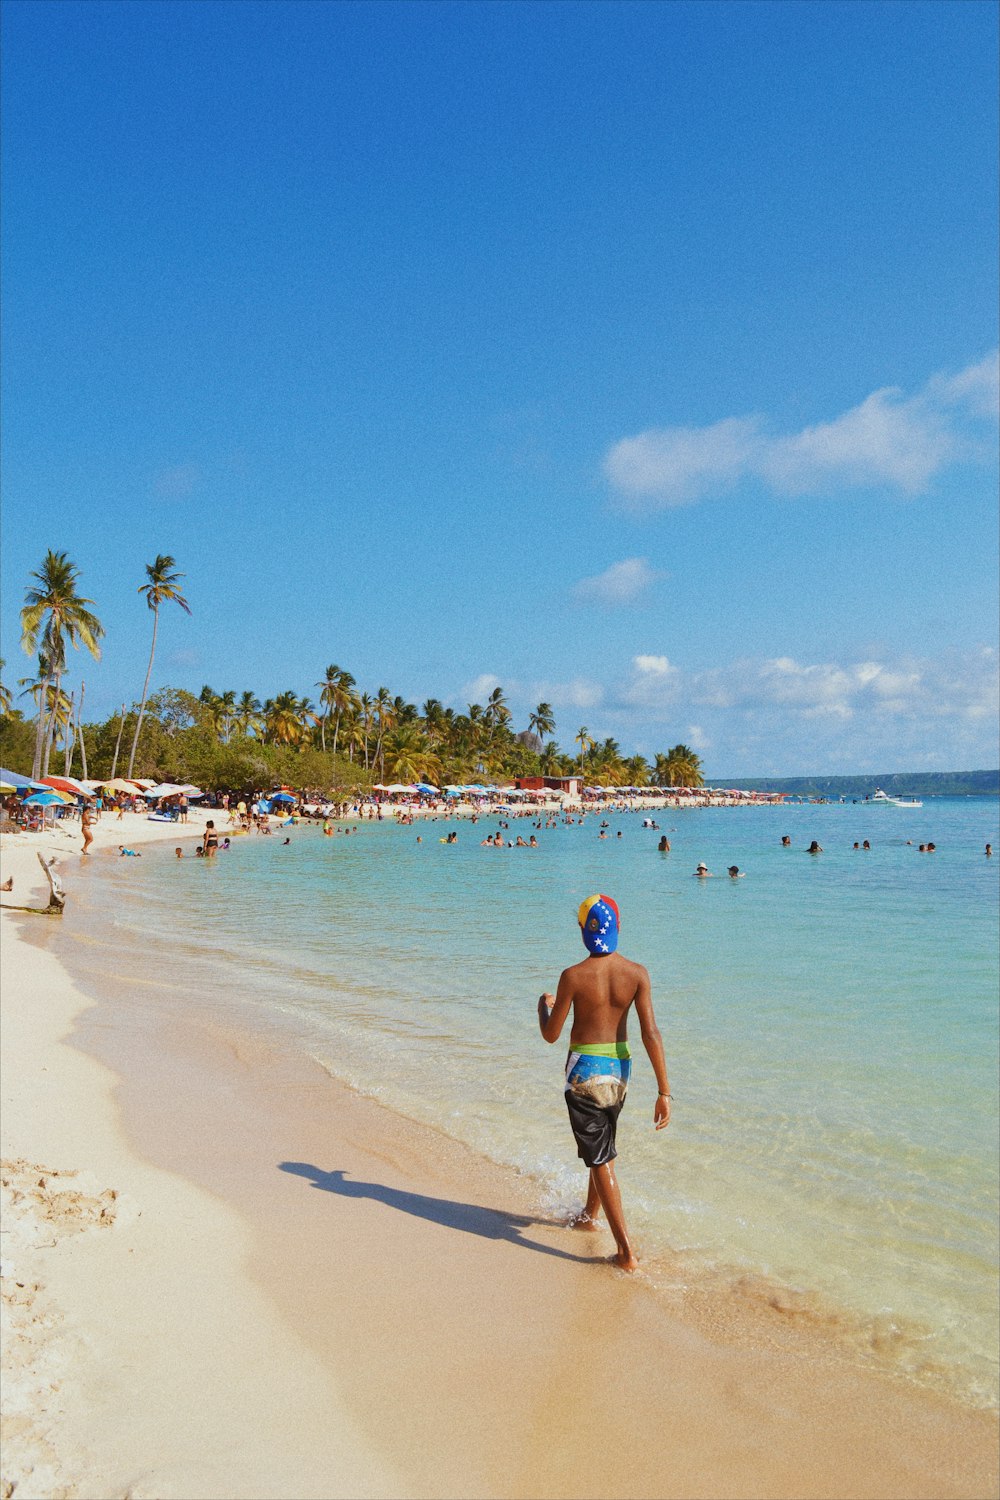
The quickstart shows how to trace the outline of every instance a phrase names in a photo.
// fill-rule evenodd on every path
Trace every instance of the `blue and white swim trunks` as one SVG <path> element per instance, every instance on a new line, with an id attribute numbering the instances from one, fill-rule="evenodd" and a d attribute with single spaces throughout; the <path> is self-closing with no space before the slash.
<path id="1" fill-rule="evenodd" d="M 630 1052 L 627 1041 L 570 1047 L 566 1068 L 565 1095 L 570 1121 L 580 1156 L 589 1168 L 605 1165 L 616 1157 L 616 1134 L 617 1120 L 625 1101 L 631 1070 Z"/>

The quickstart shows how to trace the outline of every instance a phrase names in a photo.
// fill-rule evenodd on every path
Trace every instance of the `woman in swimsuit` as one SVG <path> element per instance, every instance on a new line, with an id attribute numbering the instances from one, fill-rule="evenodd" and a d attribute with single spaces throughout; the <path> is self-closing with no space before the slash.
<path id="1" fill-rule="evenodd" d="M 218 850 L 218 836 L 213 820 L 208 820 L 206 824 L 206 829 L 204 841 L 204 854 L 206 858 L 216 857 Z"/>

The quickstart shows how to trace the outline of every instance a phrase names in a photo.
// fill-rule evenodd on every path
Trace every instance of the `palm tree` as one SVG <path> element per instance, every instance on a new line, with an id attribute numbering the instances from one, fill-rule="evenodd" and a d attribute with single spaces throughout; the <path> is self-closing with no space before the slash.
<path id="1" fill-rule="evenodd" d="M 65 645 L 67 638 L 76 650 L 81 641 L 95 659 L 101 658 L 99 642 L 104 634 L 103 626 L 89 607 L 94 601 L 80 596 L 77 591 L 78 570 L 65 553 L 48 550 L 39 570 L 29 575 L 36 581 L 27 591 L 21 615 L 22 647 L 29 654 L 33 654 L 41 641 L 56 685 L 56 702 L 60 692 L 62 672 L 65 668 Z M 43 743 L 50 746 L 53 723 L 46 734 L 44 702 L 40 702 L 32 775 L 37 780 L 42 768 Z"/>
<path id="2" fill-rule="evenodd" d="M 55 672 L 49 659 L 44 652 L 39 652 L 37 677 L 19 679 L 17 684 L 22 690 L 19 696 L 32 696 L 40 715 L 48 724 L 47 739 L 56 729 L 63 730 L 70 719 L 73 699 L 55 682 Z"/>
<path id="3" fill-rule="evenodd" d="M 260 727 L 261 704 L 252 691 L 245 690 L 236 704 L 232 722 L 234 727 L 245 737 L 252 731 L 256 732 Z"/>
<path id="4" fill-rule="evenodd" d="M 365 769 L 370 769 L 369 758 L 369 738 L 374 722 L 374 701 L 368 693 L 362 693 L 359 698 L 358 703 L 361 724 Z"/>
<path id="5" fill-rule="evenodd" d="M 110 778 L 112 781 L 116 779 L 117 766 L 121 743 L 122 736 L 125 724 L 126 712 L 126 706 L 124 702 L 121 706 L 120 717 L 120 721 L 112 762 Z"/>
<path id="6" fill-rule="evenodd" d="M 437 781 L 441 774 L 441 760 L 429 744 L 417 724 L 406 723 L 390 731 L 385 742 L 385 761 L 389 775 L 395 780 L 408 783 L 421 779 Z"/>
<path id="7" fill-rule="evenodd" d="M 654 783 L 661 786 L 686 786 L 695 787 L 704 785 L 700 759 L 694 751 L 683 744 L 679 744 L 666 753 L 658 753 L 655 758 L 653 774 Z"/>
<path id="8" fill-rule="evenodd" d="M 386 733 L 393 724 L 393 701 L 387 688 L 381 686 L 377 692 L 374 705 L 374 710 L 377 726 L 377 737 L 375 753 L 375 763 L 380 766 L 380 774 L 384 780 L 385 773 L 384 756 L 384 742 Z"/>
<path id="9" fill-rule="evenodd" d="M 563 760 L 556 741 L 549 741 L 544 747 L 539 760 L 540 771 L 543 775 L 556 776 L 562 774 Z"/>
<path id="10" fill-rule="evenodd" d="M 161 603 L 171 601 L 177 603 L 186 613 L 191 614 L 190 607 L 179 588 L 179 581 L 184 575 L 176 571 L 174 557 L 158 554 L 152 565 L 146 565 L 147 583 L 139 587 L 138 592 L 145 597 L 148 608 L 152 610 L 154 618 L 151 648 L 126 775 L 126 779 L 132 779 L 134 765 L 145 708 L 155 652 L 158 624 L 158 613 Z"/>
<path id="11" fill-rule="evenodd" d="M 300 709 L 300 699 L 293 691 L 285 691 L 264 703 L 263 710 L 266 736 L 270 742 L 277 744 L 298 745 L 303 737 L 304 727 Z"/>
<path id="12" fill-rule="evenodd" d="M 0 713 L 5 715 L 10 713 L 13 705 L 12 695 L 9 689 L 0 680 Z M 0 657 L 0 672 L 5 665 L 4 659 Z"/>
<path id="13" fill-rule="evenodd" d="M 689 747 L 679 743 L 668 752 L 667 761 L 672 777 L 670 784 L 692 787 L 700 787 L 705 783 L 701 770 L 700 757 Z"/>
<path id="14" fill-rule="evenodd" d="M 546 736 L 554 734 L 555 728 L 555 722 L 551 704 L 543 702 L 538 704 L 529 716 L 529 730 L 537 734 L 543 741 Z"/>
<path id="15" fill-rule="evenodd" d="M 314 684 L 320 690 L 319 699 L 324 711 L 320 721 L 321 741 L 321 749 L 326 752 L 325 733 L 326 722 L 332 715 L 336 691 L 343 675 L 343 670 L 337 664 L 329 664 L 325 671 L 324 678 Z"/>
<path id="16" fill-rule="evenodd" d="M 640 787 L 648 785 L 650 778 L 650 769 L 643 755 L 636 755 L 626 760 L 625 765 L 628 773 L 629 785 Z"/>
<path id="17" fill-rule="evenodd" d="M 587 752 L 594 746 L 594 741 L 590 738 L 589 731 L 586 727 L 581 727 L 574 739 L 574 742 L 580 745 L 580 775 L 583 776 L 584 768 L 584 764 Z"/>
<path id="18" fill-rule="evenodd" d="M 228 744 L 231 736 L 236 710 L 236 697 L 235 690 L 228 690 L 221 694 L 219 699 L 220 717 L 220 732 L 224 743 Z"/>
<path id="19" fill-rule="evenodd" d="M 334 729 L 333 752 L 336 756 L 342 718 L 353 710 L 355 699 L 355 679 L 348 671 L 341 671 L 332 694 L 331 706 L 334 718 Z"/>
<path id="20" fill-rule="evenodd" d="M 506 706 L 505 693 L 499 685 L 490 692 L 485 711 L 485 717 L 491 723 L 505 722 L 504 715 L 509 719 L 510 713 Z"/>

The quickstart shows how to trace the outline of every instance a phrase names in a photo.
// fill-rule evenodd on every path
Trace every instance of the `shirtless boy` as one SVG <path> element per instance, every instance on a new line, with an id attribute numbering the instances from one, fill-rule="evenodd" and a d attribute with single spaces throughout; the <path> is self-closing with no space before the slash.
<path id="1" fill-rule="evenodd" d="M 658 1092 L 652 1119 L 657 1131 L 669 1124 L 671 1099 L 661 1036 L 654 1017 L 648 970 L 617 952 L 620 919 L 617 904 L 605 894 L 588 897 L 579 907 L 578 920 L 589 957 L 562 972 L 555 997 L 546 991 L 537 1002 L 541 1036 L 549 1043 L 557 1042 L 571 1008 L 573 1017 L 566 1069 L 565 1097 L 579 1154 L 590 1171 L 586 1205 L 576 1224 L 581 1229 L 594 1230 L 602 1207 L 617 1245 L 616 1263 L 622 1270 L 633 1271 L 639 1265 L 629 1240 L 614 1170 L 617 1120 L 625 1101 L 631 1068 L 627 1031 L 628 1014 L 634 1003 L 641 1037 L 656 1076 Z"/>

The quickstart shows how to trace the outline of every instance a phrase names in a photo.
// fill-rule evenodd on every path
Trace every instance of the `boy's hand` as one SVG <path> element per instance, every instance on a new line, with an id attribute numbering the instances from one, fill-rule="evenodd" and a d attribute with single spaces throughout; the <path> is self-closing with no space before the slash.
<path id="1" fill-rule="evenodd" d="M 670 1122 L 671 1104 L 670 1098 L 664 1095 L 658 1095 L 654 1108 L 654 1125 L 657 1131 L 667 1126 Z"/>

